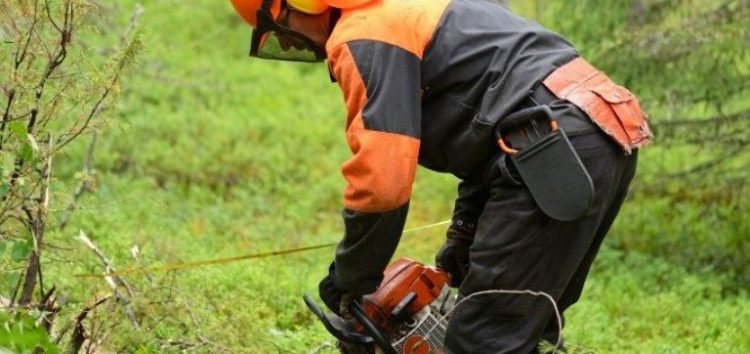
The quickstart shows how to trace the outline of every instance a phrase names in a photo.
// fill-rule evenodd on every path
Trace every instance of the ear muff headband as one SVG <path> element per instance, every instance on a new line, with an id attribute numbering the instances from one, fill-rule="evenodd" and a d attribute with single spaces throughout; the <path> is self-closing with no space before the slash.
<path id="1" fill-rule="evenodd" d="M 375 0 L 323 0 L 328 6 L 343 9 L 353 8 L 364 4 L 370 2 L 377 1 Z"/>
<path id="2" fill-rule="evenodd" d="M 322 0 L 287 0 L 287 4 L 292 8 L 298 11 L 308 14 L 314 15 L 322 13 L 328 9 L 328 5 Z"/>

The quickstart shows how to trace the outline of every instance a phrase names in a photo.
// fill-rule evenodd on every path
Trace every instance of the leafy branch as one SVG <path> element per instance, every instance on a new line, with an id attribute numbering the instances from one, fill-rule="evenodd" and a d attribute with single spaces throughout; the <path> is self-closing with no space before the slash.
<path id="1" fill-rule="evenodd" d="M 103 115 L 117 95 L 120 81 L 143 47 L 139 34 L 130 35 L 134 27 L 129 28 L 121 47 L 114 54 L 107 64 L 95 65 L 96 59 L 81 42 L 79 31 L 86 28 L 87 15 L 96 8 L 91 0 L 19 0 L 0 3 L 0 34 L 9 39 L 0 44 L 13 49 L 5 62 L 0 61 L 0 90 L 4 97 L 0 99 L 2 119 L 0 125 L 0 246 L 12 245 L 13 257 L 3 270 L 18 275 L 17 284 L 10 295 L 7 306 L 15 311 L 40 311 L 45 314 L 39 321 L 50 331 L 57 307 L 54 300 L 55 287 L 46 289 L 42 268 L 42 254 L 45 247 L 45 234 L 53 223 L 49 213 L 53 195 L 51 189 L 55 176 L 53 164 L 73 143 L 94 132 L 94 121 L 103 121 Z M 84 165 L 84 171 L 92 172 L 93 149 L 97 138 L 93 134 Z M 74 199 L 83 192 L 74 191 Z"/>

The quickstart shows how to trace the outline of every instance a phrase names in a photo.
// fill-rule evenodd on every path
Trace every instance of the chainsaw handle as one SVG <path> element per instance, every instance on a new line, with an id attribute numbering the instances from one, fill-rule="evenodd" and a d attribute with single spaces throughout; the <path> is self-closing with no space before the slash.
<path id="1" fill-rule="evenodd" d="M 374 340 L 376 344 L 383 350 L 385 354 L 398 354 L 389 341 L 385 336 L 366 315 L 359 302 L 355 301 L 350 304 L 349 309 L 351 313 L 364 327 L 366 331 Z"/>
<path id="2" fill-rule="evenodd" d="M 354 345 L 358 345 L 369 346 L 374 342 L 373 338 L 366 336 L 355 331 L 347 321 L 334 314 L 328 315 L 315 303 L 309 295 L 305 294 L 303 297 L 304 301 L 313 314 L 320 320 L 328 332 L 340 341 Z"/>

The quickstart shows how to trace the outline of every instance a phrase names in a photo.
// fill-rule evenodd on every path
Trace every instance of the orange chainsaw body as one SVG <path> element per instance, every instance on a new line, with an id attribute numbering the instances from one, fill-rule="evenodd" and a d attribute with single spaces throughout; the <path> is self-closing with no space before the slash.
<path id="1" fill-rule="evenodd" d="M 445 271 L 431 266 L 427 266 L 409 258 L 401 258 L 387 266 L 384 274 L 384 278 L 379 288 L 372 294 L 363 298 L 364 311 L 374 324 L 388 332 L 396 331 L 401 321 L 392 313 L 402 307 L 399 312 L 409 315 L 415 314 L 435 301 L 441 294 L 442 289 L 449 281 L 449 276 Z"/>
<path id="2" fill-rule="evenodd" d="M 424 265 L 412 259 L 400 258 L 387 267 L 380 285 L 374 293 L 364 296 L 361 301 L 354 301 L 349 306 L 350 314 L 355 318 L 348 320 L 334 314 L 327 314 L 307 295 L 303 296 L 305 303 L 331 334 L 339 340 L 338 347 L 342 353 L 428 354 L 443 354 L 443 344 L 447 328 L 447 317 L 454 305 L 455 297 L 451 296 L 449 285 L 449 274 L 438 268 Z"/>

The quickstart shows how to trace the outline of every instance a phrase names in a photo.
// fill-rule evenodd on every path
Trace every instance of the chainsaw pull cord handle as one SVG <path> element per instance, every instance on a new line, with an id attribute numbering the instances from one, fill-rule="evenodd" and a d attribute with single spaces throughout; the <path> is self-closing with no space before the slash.
<path id="1" fill-rule="evenodd" d="M 384 334 L 372 323 L 365 313 L 359 302 L 355 301 L 350 304 L 349 309 L 351 313 L 364 327 L 366 331 L 374 340 L 377 345 L 383 350 L 385 354 L 398 354 Z"/>

